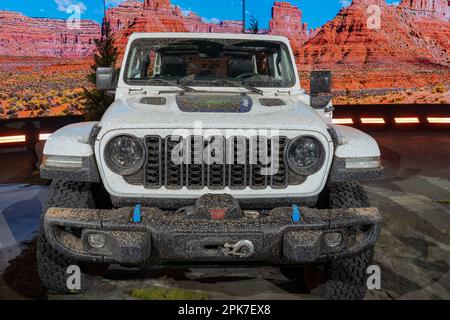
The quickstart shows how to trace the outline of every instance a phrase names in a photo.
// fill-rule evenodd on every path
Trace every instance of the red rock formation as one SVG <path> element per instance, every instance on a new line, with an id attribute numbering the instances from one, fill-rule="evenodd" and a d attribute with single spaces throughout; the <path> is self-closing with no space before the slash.
<path id="1" fill-rule="evenodd" d="M 269 23 L 271 31 L 275 33 L 285 33 L 287 34 L 302 33 L 303 29 L 301 24 L 302 18 L 302 12 L 296 7 L 287 2 L 275 2 L 272 11 L 272 18 Z"/>
<path id="2" fill-rule="evenodd" d="M 390 65 L 397 66 L 404 64 L 413 65 L 436 64 L 447 65 L 447 54 L 444 48 L 434 41 L 428 41 L 407 17 L 399 14 L 394 6 L 389 6 L 382 0 L 354 0 L 352 5 L 340 11 L 336 18 L 324 25 L 315 37 L 309 40 L 302 49 L 299 59 L 302 64 L 321 66 L 351 65 L 362 66 Z M 368 6 L 374 4 L 379 6 L 381 11 L 381 27 L 377 29 L 370 28 L 368 22 L 371 17 L 372 13 L 368 12 Z"/>
<path id="3" fill-rule="evenodd" d="M 302 11 L 297 7 L 292 5 L 288 2 L 275 2 L 272 11 L 272 18 L 269 23 L 270 33 L 278 35 L 283 35 L 289 38 L 293 47 L 294 51 L 298 51 L 300 47 L 308 38 L 308 29 L 307 24 L 302 24 Z"/>
<path id="4" fill-rule="evenodd" d="M 446 0 L 402 0 L 399 6 L 401 9 L 410 13 L 417 17 L 434 18 L 439 18 L 445 20 L 450 18 L 450 3 Z"/>
<path id="5" fill-rule="evenodd" d="M 304 80 L 311 69 L 332 69 L 334 74 L 334 90 L 360 90 L 396 88 L 410 88 L 427 87 L 450 82 L 449 55 L 444 46 L 437 41 L 437 31 L 441 29 L 441 41 L 447 35 L 448 42 L 448 23 L 438 19 L 419 19 L 396 6 L 388 5 L 382 0 L 354 0 L 351 6 L 342 9 L 334 19 L 323 26 L 313 38 L 306 42 L 298 56 L 298 65 Z M 379 6 L 381 15 L 380 28 L 375 28 L 369 23 L 373 17 L 373 11 L 367 9 L 372 5 Z"/>
<path id="6" fill-rule="evenodd" d="M 424 0 L 420 1 L 416 0 L 403 0 L 399 6 L 399 13 L 407 19 L 408 19 L 416 31 L 417 29 L 427 41 L 434 41 L 444 48 L 447 52 L 448 57 L 450 54 L 450 22 L 449 24 L 450 16 L 450 2 L 448 5 L 447 0 Z M 450 56 L 447 61 L 450 63 Z"/>
<path id="7" fill-rule="evenodd" d="M 335 71 L 336 87 L 354 89 L 423 85 L 437 81 L 449 81 L 450 24 L 446 0 L 403 0 L 399 6 L 387 5 L 384 0 L 354 0 L 350 7 L 342 9 L 334 19 L 321 28 L 308 30 L 307 25 L 302 23 L 302 12 L 296 7 L 286 2 L 275 2 L 272 12 L 272 19 L 267 33 L 288 36 L 296 54 L 300 70 L 305 71 L 315 68 L 330 68 Z M 100 26 L 94 22 L 84 20 L 80 30 L 68 30 L 65 20 L 29 18 L 17 13 L 0 11 L 0 55 L 30 56 L 34 55 L 58 57 L 85 57 L 91 55 L 94 50 L 93 39 L 100 37 Z M 242 21 L 222 21 L 218 23 L 207 22 L 199 16 L 192 12 L 185 16 L 179 7 L 172 6 L 169 0 L 147 0 L 143 2 L 128 0 L 116 7 L 108 9 L 107 17 L 116 35 L 116 43 L 122 56 L 129 36 L 135 32 L 217 32 L 240 33 L 242 29 Z M 367 10 L 370 5 L 378 5 L 381 11 L 381 27 L 378 29 L 368 28 L 368 20 L 371 14 Z M 416 71 L 427 70 L 419 76 Z"/>
<path id="8" fill-rule="evenodd" d="M 217 24 L 210 24 L 211 28 L 210 27 L 210 32 L 223 33 L 241 33 L 243 29 L 243 25 L 242 21 L 230 20 L 224 20 L 222 21 L 221 21 Z"/>
<path id="9" fill-rule="evenodd" d="M 23 56 L 44 56 L 74 58 L 78 58 L 91 56 L 95 50 L 94 39 L 99 38 L 101 29 L 99 24 L 92 21 L 82 20 L 80 30 L 74 30 L 68 28 L 65 20 L 56 19 L 30 18 L 16 12 L 0 11 L 0 55 Z M 123 53 L 129 35 L 134 32 L 222 32 L 237 33 L 242 31 L 242 22 L 229 20 L 216 23 L 205 23 L 202 18 L 194 13 L 184 16 L 180 8 L 171 5 L 170 0 L 146 0 L 142 2 L 135 0 L 128 0 L 115 7 L 107 10 L 107 18 L 111 25 L 112 30 L 116 35 L 119 51 Z"/>
<path id="10" fill-rule="evenodd" d="M 81 58 L 91 56 L 95 48 L 93 40 L 100 36 L 100 25 L 94 21 L 82 20 L 80 24 L 80 29 L 69 29 L 66 20 L 41 18 L 30 18 L 25 16 L 20 13 L 7 11 L 0 11 L 0 55 L 19 56 L 44 56 L 68 58 Z"/>
<path id="11" fill-rule="evenodd" d="M 132 33 L 139 32 L 206 32 L 229 33 L 238 33 L 242 31 L 242 22 L 230 20 L 221 21 L 218 23 L 210 23 L 204 22 L 202 18 L 196 14 L 191 12 L 185 17 L 180 8 L 170 4 L 170 0 L 145 0 L 144 4 L 135 1 L 128 1 L 123 3 L 116 8 L 107 10 L 107 18 L 115 28 L 116 34 L 116 43 L 119 50 L 119 56 L 123 56 L 128 38 Z M 138 3 L 141 5 L 140 10 Z"/>
<path id="12" fill-rule="evenodd" d="M 113 27 L 113 31 L 119 31 L 132 25 L 134 30 L 142 29 L 142 31 L 153 32 L 157 30 L 141 28 L 136 24 L 146 24 L 148 28 L 154 25 L 167 26 L 167 31 L 156 27 L 159 31 L 198 32 L 223 32 L 237 33 L 242 31 L 242 21 L 226 20 L 215 23 L 206 22 L 198 15 L 191 11 L 187 16 L 184 16 L 179 7 L 171 5 L 170 0 L 145 0 L 144 3 L 133 0 L 128 0 L 119 5 L 118 7 L 109 9 L 107 13 L 107 17 Z M 145 23 L 144 19 L 154 19 L 159 21 Z"/>
<path id="13" fill-rule="evenodd" d="M 203 32 L 208 33 L 206 32 L 211 32 L 210 24 L 203 23 L 203 21 L 201 17 L 195 13 L 194 12 L 190 12 L 184 19 L 184 24 L 188 32 Z"/>
<path id="14" fill-rule="evenodd" d="M 171 0 L 145 0 L 144 2 L 143 9 L 146 10 L 157 11 L 162 12 L 167 11 L 169 14 L 172 9 L 172 7 L 170 1 Z"/>
<path id="15" fill-rule="evenodd" d="M 126 27 L 132 23 L 138 15 L 139 16 L 141 12 L 142 14 L 143 6 L 142 2 L 137 1 L 133 0 L 130 0 L 123 2 L 118 6 L 107 10 L 107 18 L 110 23 L 112 32 L 115 33 Z"/>
<path id="16" fill-rule="evenodd" d="M 137 11 L 135 16 L 132 20 L 130 15 L 126 15 L 125 21 L 129 21 L 129 25 L 122 25 L 122 27 L 115 35 L 119 56 L 118 64 L 120 64 L 130 35 L 137 32 L 189 32 L 183 22 L 184 17 L 179 7 L 171 7 L 169 0 L 146 0 L 140 10 Z M 123 11 L 127 11 L 119 6 L 115 12 L 107 11 L 107 19 L 110 21 L 120 21 Z"/>

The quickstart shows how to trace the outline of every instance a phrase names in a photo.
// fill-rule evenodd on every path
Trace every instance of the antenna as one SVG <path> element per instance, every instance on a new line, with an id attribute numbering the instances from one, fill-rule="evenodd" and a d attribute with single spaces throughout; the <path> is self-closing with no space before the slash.
<path id="1" fill-rule="evenodd" d="M 242 11 L 243 9 L 242 13 L 243 27 L 242 33 L 246 33 L 246 0 L 242 0 L 242 6 L 243 4 Z"/>

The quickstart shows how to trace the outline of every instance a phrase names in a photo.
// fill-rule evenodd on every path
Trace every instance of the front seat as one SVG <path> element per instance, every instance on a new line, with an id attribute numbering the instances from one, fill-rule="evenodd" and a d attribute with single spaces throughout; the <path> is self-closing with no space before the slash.
<path id="1" fill-rule="evenodd" d="M 228 64 L 228 76 L 232 78 L 235 78 L 241 75 L 246 74 L 253 74 L 255 73 L 254 64 L 252 60 L 251 59 L 235 58 L 236 59 L 231 59 Z"/>
<path id="2" fill-rule="evenodd" d="M 179 57 L 173 56 L 164 56 L 161 60 L 161 70 L 160 75 L 165 76 L 175 76 L 182 77 L 186 76 L 186 68 L 187 70 L 186 64 L 184 59 Z"/>

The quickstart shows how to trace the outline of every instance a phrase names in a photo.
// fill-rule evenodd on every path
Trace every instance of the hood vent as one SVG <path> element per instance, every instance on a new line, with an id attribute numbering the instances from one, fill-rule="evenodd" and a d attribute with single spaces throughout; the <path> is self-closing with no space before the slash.
<path id="1" fill-rule="evenodd" d="M 145 97 L 140 100 L 141 105 L 142 104 L 152 105 L 156 105 L 161 106 L 166 104 L 166 98 L 162 97 Z"/>
<path id="2" fill-rule="evenodd" d="M 284 106 L 286 105 L 285 101 L 281 100 L 282 99 L 272 98 L 263 98 L 259 99 L 259 101 L 261 104 L 261 105 L 269 107 Z"/>

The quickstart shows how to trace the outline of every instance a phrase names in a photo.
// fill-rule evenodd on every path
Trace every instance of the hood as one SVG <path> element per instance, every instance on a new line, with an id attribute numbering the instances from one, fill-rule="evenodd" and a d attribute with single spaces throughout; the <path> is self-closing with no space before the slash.
<path id="1" fill-rule="evenodd" d="M 174 93 L 161 95 L 149 96 L 140 95 L 116 100 L 104 115 L 101 121 L 102 131 L 105 132 L 116 129 L 143 129 L 147 128 L 164 129 L 176 129 L 193 128 L 196 122 L 201 121 L 203 128 L 222 129 L 270 129 L 315 131 L 323 133 L 327 131 L 327 125 L 319 115 L 309 106 L 302 102 L 300 96 L 265 96 L 249 94 L 211 94 L 189 93 L 182 95 Z"/>

